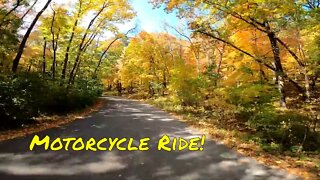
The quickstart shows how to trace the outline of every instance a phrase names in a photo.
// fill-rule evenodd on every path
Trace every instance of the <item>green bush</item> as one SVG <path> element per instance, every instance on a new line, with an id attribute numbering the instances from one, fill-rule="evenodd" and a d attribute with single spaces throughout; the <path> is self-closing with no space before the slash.
<path id="1" fill-rule="evenodd" d="M 273 104 L 278 98 L 277 90 L 273 87 L 266 84 L 253 84 L 249 85 L 243 85 L 238 87 L 230 88 L 228 90 L 227 102 L 228 102 L 237 106 L 236 117 L 238 121 L 244 120 L 247 127 L 258 133 L 256 134 L 266 146 L 268 150 L 273 148 L 278 147 L 282 150 L 292 150 L 298 147 L 302 150 L 313 151 L 319 149 L 320 145 L 320 134 L 312 131 L 308 126 L 311 121 L 308 116 L 299 112 L 294 110 L 288 111 L 281 111 L 276 109 Z M 280 146 L 275 146 L 276 144 Z"/>
<path id="2" fill-rule="evenodd" d="M 278 98 L 278 93 L 276 89 L 274 87 L 267 84 L 256 83 L 254 84 L 249 84 L 243 85 L 236 87 L 230 88 L 226 91 L 228 91 L 228 96 L 227 101 L 232 104 L 251 110 L 265 105 L 272 102 L 275 98 Z"/>
<path id="3" fill-rule="evenodd" d="M 29 74 L 21 74 L 8 76 L 0 75 L 0 127 L 5 128 L 16 127 L 22 124 L 33 122 L 33 119 L 41 114 L 50 114 L 65 113 L 83 108 L 93 104 L 98 97 L 103 93 L 103 85 L 99 81 L 91 80 L 88 81 L 84 80 L 79 80 L 73 85 L 68 87 L 66 86 L 61 86 L 60 82 L 49 79 L 39 74 L 27 73 Z"/>
<path id="4" fill-rule="evenodd" d="M 234 116 L 237 109 L 236 106 L 225 101 L 225 95 L 223 94 L 221 89 L 217 89 L 213 91 L 212 92 L 210 96 L 212 96 L 203 102 L 203 106 L 206 111 L 210 112 L 213 117 L 221 123 L 226 125 L 227 122 L 235 118 Z"/>
<path id="5" fill-rule="evenodd" d="M 170 96 L 167 96 L 163 97 L 159 97 L 155 98 L 150 102 L 152 103 L 158 107 L 159 107 L 165 110 L 172 112 L 182 112 L 183 110 L 183 108 L 180 103 L 182 103 L 176 97 Z"/>
<path id="6" fill-rule="evenodd" d="M 169 86 L 170 91 L 173 92 L 174 96 L 178 99 L 179 99 L 181 105 L 186 106 L 198 106 L 200 102 L 204 99 L 204 88 L 206 85 L 206 80 L 201 76 L 197 76 L 199 77 L 192 77 L 188 79 L 184 78 L 181 79 L 176 77 L 174 78 Z"/>

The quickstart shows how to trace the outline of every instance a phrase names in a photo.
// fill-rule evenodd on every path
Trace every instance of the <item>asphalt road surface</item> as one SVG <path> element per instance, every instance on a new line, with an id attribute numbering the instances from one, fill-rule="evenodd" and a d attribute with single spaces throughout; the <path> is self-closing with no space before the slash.
<path id="1" fill-rule="evenodd" d="M 80 119 L 62 127 L 50 129 L 37 134 L 42 138 L 48 135 L 52 138 L 81 137 L 88 140 L 93 137 L 96 139 L 107 137 L 118 138 L 133 138 L 137 140 L 146 137 L 150 137 L 149 146 L 149 151 L 99 151 L 95 152 L 89 151 L 45 151 L 42 147 L 38 147 L 33 151 L 29 151 L 29 145 L 34 135 L 7 141 L 0 143 L 0 180 L 10 179 L 14 180 L 23 179 L 28 179 L 32 180 L 39 179 L 72 179 L 76 180 L 99 179 L 125 179 L 129 180 L 144 179 L 178 179 L 185 180 L 201 179 L 224 180 L 255 180 L 266 179 L 270 180 L 297 179 L 296 177 L 285 172 L 263 166 L 251 158 L 242 156 L 214 141 L 206 140 L 203 151 L 187 151 L 189 150 L 169 152 L 157 150 L 158 140 L 165 134 L 171 137 L 179 137 L 190 138 L 203 135 L 202 134 L 164 112 L 147 104 L 121 98 L 113 97 L 105 97 L 106 101 L 105 105 L 100 110 L 85 118 Z M 137 141 L 133 141 L 136 145 Z"/>

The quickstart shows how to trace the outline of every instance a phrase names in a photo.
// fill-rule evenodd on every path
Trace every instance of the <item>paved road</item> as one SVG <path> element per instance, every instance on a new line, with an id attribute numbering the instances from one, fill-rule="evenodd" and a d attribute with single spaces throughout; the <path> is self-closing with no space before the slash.
<path id="1" fill-rule="evenodd" d="M 228 180 L 238 180 L 268 179 L 272 180 L 281 179 L 296 179 L 295 177 L 284 172 L 278 170 L 267 168 L 259 164 L 253 159 L 241 156 L 223 146 L 211 141 L 207 140 L 204 147 L 204 151 L 191 152 L 191 151 L 172 152 L 158 151 L 157 146 L 158 139 L 165 134 L 170 136 L 190 138 L 196 136 L 201 136 L 201 134 L 195 130 L 188 127 L 183 123 L 178 121 L 166 113 L 149 105 L 130 100 L 112 97 L 106 97 L 106 103 L 103 108 L 99 111 L 86 118 L 78 120 L 66 126 L 47 130 L 38 134 L 41 138 L 49 134 L 51 138 L 60 137 L 80 137 L 87 139 L 94 137 L 97 139 L 105 137 L 132 137 L 136 139 L 147 137 L 152 138 L 149 143 L 150 150 L 145 152 L 135 151 L 113 151 L 109 152 L 105 151 L 96 152 L 80 151 L 61 151 L 57 152 L 45 151 L 41 148 L 37 148 L 36 151 L 30 152 L 28 148 L 33 135 L 0 143 L 0 179 L 32 179 L 73 179 L 77 180 L 98 179 L 126 179 L 130 180 L 143 179 L 205 179 Z"/>

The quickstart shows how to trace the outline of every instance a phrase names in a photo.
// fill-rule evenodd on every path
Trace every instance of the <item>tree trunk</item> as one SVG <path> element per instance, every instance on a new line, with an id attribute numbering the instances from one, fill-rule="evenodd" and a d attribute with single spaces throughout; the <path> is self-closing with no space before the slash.
<path id="1" fill-rule="evenodd" d="M 316 86 L 316 83 L 319 77 L 319 74 L 316 74 L 312 79 L 311 83 L 310 84 L 312 90 L 315 90 Z"/>
<path id="2" fill-rule="evenodd" d="M 252 58 L 253 58 L 253 60 L 271 70 L 276 74 L 278 70 L 273 66 L 278 66 L 276 65 L 271 65 L 265 62 L 264 59 L 262 59 L 253 55 L 237 46 L 230 42 L 221 38 L 216 36 L 212 33 L 200 30 L 196 31 L 212 38 L 224 43 L 229 46 L 239 51 Z M 286 79 L 300 91 L 298 92 L 304 93 L 304 89 L 296 82 L 289 77 L 288 75 L 283 72 L 282 71 L 282 76 Z M 274 80 L 279 84 L 278 80 L 278 76 L 279 75 L 275 75 L 276 79 Z M 279 48 L 278 51 L 280 51 Z M 281 66 L 281 63 L 280 64 Z"/>
<path id="3" fill-rule="evenodd" d="M 276 37 L 274 32 L 269 32 L 268 35 L 269 40 L 271 44 L 272 51 L 274 56 L 274 63 L 276 70 L 276 76 L 278 80 L 277 84 L 280 95 L 280 106 L 284 108 L 287 108 L 286 101 L 286 97 L 284 87 L 285 85 L 283 68 L 281 62 L 280 53 L 280 49 L 277 43 Z"/>
<path id="4" fill-rule="evenodd" d="M 60 34 L 60 28 L 59 28 L 57 36 L 55 42 L 52 44 L 54 44 L 53 49 L 53 56 L 54 54 L 53 59 L 53 68 L 54 66 L 53 73 L 53 79 L 55 79 L 56 70 L 57 66 L 57 60 L 56 56 L 57 57 L 58 41 Z"/>
<path id="5" fill-rule="evenodd" d="M 79 65 L 79 63 L 82 52 L 91 40 L 91 37 L 85 44 L 85 42 L 87 35 L 88 37 L 89 31 L 91 27 L 94 23 L 95 21 L 100 15 L 107 6 L 107 3 L 105 3 L 99 11 L 91 20 L 87 28 L 85 33 L 82 38 L 81 42 L 79 46 L 76 58 L 72 69 L 70 73 L 69 80 L 68 84 L 70 85 L 74 79 L 74 78 L 76 75 L 76 69 Z"/>
<path id="6" fill-rule="evenodd" d="M 278 42 L 282 45 L 297 62 L 302 71 L 304 75 L 305 81 L 305 89 L 301 91 L 301 89 L 298 90 L 303 94 L 304 99 L 305 97 L 306 102 L 310 102 L 310 95 L 311 97 L 310 88 L 310 83 L 307 68 L 306 64 L 301 60 L 299 58 L 289 47 L 289 46 L 282 41 L 278 38 L 276 38 Z M 302 53 L 303 57 L 304 55 L 304 54 L 302 50 L 301 43 L 300 41 L 299 44 L 299 48 Z"/>
<path id="7" fill-rule="evenodd" d="M 46 50 L 47 42 L 45 37 L 44 39 L 43 54 L 42 70 L 42 73 L 45 74 L 46 72 Z"/>
<path id="8" fill-rule="evenodd" d="M 309 77 L 307 73 L 308 73 L 307 71 L 307 67 L 304 67 L 303 69 L 304 73 L 305 83 L 305 90 L 306 102 L 310 102 L 311 100 L 310 85 Z"/>
<path id="9" fill-rule="evenodd" d="M 61 79 L 64 80 L 66 76 L 67 67 L 69 59 L 69 55 L 71 47 L 75 33 L 76 29 L 78 25 L 78 22 L 80 18 L 82 11 L 82 1 L 80 0 L 79 3 L 79 9 L 76 20 L 75 21 L 73 26 L 71 35 L 69 40 L 68 43 L 66 50 L 65 57 L 63 63 L 63 67 L 62 72 Z"/>
<path id="10" fill-rule="evenodd" d="M 167 76 L 166 71 L 167 73 L 167 66 L 166 59 L 164 63 L 163 74 L 163 79 L 162 86 L 163 84 L 162 96 L 166 95 L 165 94 L 165 92 L 167 88 L 167 78 L 168 80 Z"/>
<path id="11" fill-rule="evenodd" d="M 31 32 L 36 24 L 39 18 L 42 14 L 47 8 L 51 2 L 53 0 L 48 0 L 44 7 L 42 8 L 40 12 L 39 11 L 28 29 L 22 40 L 18 49 L 17 55 L 13 61 L 12 72 L 16 73 L 18 68 L 19 63 L 25 47 L 27 41 L 31 33 Z"/>
<path id="12" fill-rule="evenodd" d="M 28 67 L 27 72 L 28 73 L 32 72 L 31 71 L 32 65 L 33 65 L 33 61 L 31 60 Z"/>
<path id="13" fill-rule="evenodd" d="M 21 18 L 22 22 L 23 20 L 28 13 L 29 15 L 29 13 L 34 7 L 38 1 L 39 0 L 35 0 L 33 4 L 31 6 L 24 14 Z"/>
<path id="14" fill-rule="evenodd" d="M 219 78 L 221 73 L 221 68 L 222 64 L 223 56 L 225 49 L 225 45 L 223 45 L 221 50 L 219 49 L 217 49 L 219 53 L 219 60 L 217 64 L 217 67 L 216 72 L 217 74 Z"/>
<path id="15" fill-rule="evenodd" d="M 51 28 L 49 29 L 51 29 L 52 41 L 53 55 L 52 66 L 51 70 L 52 68 L 52 78 L 55 79 L 56 63 L 56 48 L 57 50 L 56 46 L 55 37 L 54 29 L 54 25 L 56 13 L 53 8 L 51 8 L 53 12 L 52 20 L 51 24 Z"/>
<path id="16" fill-rule="evenodd" d="M 115 38 L 108 46 L 102 54 L 99 59 L 98 65 L 97 66 L 94 72 L 94 78 L 97 74 L 97 70 L 98 71 L 101 65 L 103 59 L 106 54 L 110 48 L 119 38 Z"/>
<path id="17" fill-rule="evenodd" d="M 190 47 L 193 49 L 194 56 L 195 54 L 196 63 L 196 67 L 197 73 L 200 73 L 200 54 L 199 50 L 196 46 L 192 45 L 194 47 Z"/>
<path id="18" fill-rule="evenodd" d="M 263 67 L 260 63 L 259 66 L 260 80 L 261 82 L 266 81 L 267 83 L 268 79 L 263 69 Z"/>
<path id="19" fill-rule="evenodd" d="M 100 57 L 99 60 L 97 67 L 95 69 L 93 76 L 93 78 L 96 78 L 97 73 L 102 63 L 102 61 L 104 57 L 108 51 L 115 42 L 121 38 L 119 37 L 117 37 L 112 41 L 110 43 Z M 131 29 L 126 32 L 125 36 L 127 37 L 127 36 L 130 32 L 136 28 L 137 27 L 135 27 Z"/>
<path id="20" fill-rule="evenodd" d="M 75 62 L 69 76 L 69 80 L 68 83 L 69 85 L 72 84 L 73 81 L 75 77 L 75 73 L 78 66 L 79 66 L 79 62 L 81 53 L 81 50 L 79 50 L 76 57 Z"/>
<path id="21" fill-rule="evenodd" d="M 118 96 L 119 94 L 121 97 L 122 93 L 122 85 L 120 81 L 118 79 L 116 86 L 118 92 Z"/>
<path id="22" fill-rule="evenodd" d="M 7 17 L 21 5 L 21 1 L 23 0 L 17 0 L 17 2 L 15 6 L 3 16 L 2 21 L 1 19 L 0 27 L 3 25 Z"/>
<path id="23" fill-rule="evenodd" d="M 151 83 L 149 81 L 149 90 L 148 94 L 152 97 L 154 96 L 155 92 L 153 88 Z"/>

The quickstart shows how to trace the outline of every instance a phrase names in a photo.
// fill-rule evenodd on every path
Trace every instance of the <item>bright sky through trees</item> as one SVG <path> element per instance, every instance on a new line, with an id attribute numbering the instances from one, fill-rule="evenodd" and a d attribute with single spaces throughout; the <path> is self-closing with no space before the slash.
<path id="1" fill-rule="evenodd" d="M 165 22 L 171 26 L 176 27 L 185 27 L 186 22 L 183 20 L 179 19 L 176 15 L 176 13 L 169 13 L 165 12 L 164 7 L 160 8 L 154 8 L 153 9 L 152 4 L 150 4 L 148 0 L 131 0 L 130 2 L 132 5 L 134 10 L 137 14 L 137 17 L 130 21 L 124 24 L 119 24 L 118 26 L 122 32 L 128 31 L 130 29 L 135 26 L 136 23 L 138 23 L 140 32 L 141 31 L 152 32 L 164 32 L 168 31 L 170 34 L 177 35 L 173 30 L 169 28 L 165 29 L 164 26 Z M 69 0 L 55 0 L 54 2 L 61 4 L 71 5 L 73 1 Z M 109 33 L 110 36 L 112 36 L 112 33 Z M 42 5 L 43 4 L 39 5 L 41 7 Z"/>

